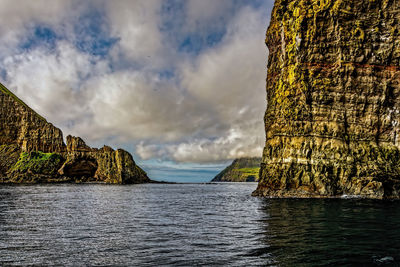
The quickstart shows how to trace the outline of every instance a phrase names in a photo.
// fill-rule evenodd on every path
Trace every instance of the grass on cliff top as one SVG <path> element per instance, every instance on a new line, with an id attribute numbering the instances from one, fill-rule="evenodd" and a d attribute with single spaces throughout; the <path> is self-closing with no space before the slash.
<path id="1" fill-rule="evenodd" d="M 47 120 L 33 110 L 26 104 L 14 94 L 9 90 L 2 84 L 0 82 L 0 91 L 10 96 L 17 102 L 33 112 L 41 119 L 45 121 Z"/>
<path id="2" fill-rule="evenodd" d="M 259 172 L 260 168 L 258 167 L 250 167 L 246 168 L 242 168 L 234 170 L 234 173 L 238 174 L 241 180 L 246 181 L 258 181 L 259 179 Z M 244 179 L 246 180 L 243 180 Z"/>
<path id="3" fill-rule="evenodd" d="M 25 152 L 21 152 L 19 160 L 15 164 L 10 170 L 10 172 L 14 172 L 23 173 L 27 172 L 29 170 L 34 173 L 38 173 L 49 174 L 55 171 L 57 171 L 60 165 L 63 161 L 62 156 L 56 153 L 44 153 L 39 151 L 37 152 L 31 152 L 29 153 Z"/>
<path id="4" fill-rule="evenodd" d="M 237 169 L 237 171 L 249 176 L 252 175 L 253 175 L 257 177 L 259 173 L 260 168 L 258 167 L 254 167 L 252 168 L 245 168 Z"/>

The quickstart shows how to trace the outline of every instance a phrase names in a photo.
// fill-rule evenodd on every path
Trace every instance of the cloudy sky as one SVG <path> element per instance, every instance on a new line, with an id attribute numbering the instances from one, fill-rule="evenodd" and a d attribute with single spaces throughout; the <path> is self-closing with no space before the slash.
<path id="1" fill-rule="evenodd" d="M 176 181 L 208 181 L 228 163 L 235 158 L 247 156 L 261 156 L 264 141 L 263 116 L 266 105 L 265 84 L 267 52 L 264 42 L 273 0 L 133 0 L 129 1 L 21 0 L 0 0 L 0 81 L 40 114 L 68 134 L 80 136 L 90 145 L 96 147 L 108 144 L 115 148 L 121 147 L 132 153 L 135 159 L 154 179 Z"/>

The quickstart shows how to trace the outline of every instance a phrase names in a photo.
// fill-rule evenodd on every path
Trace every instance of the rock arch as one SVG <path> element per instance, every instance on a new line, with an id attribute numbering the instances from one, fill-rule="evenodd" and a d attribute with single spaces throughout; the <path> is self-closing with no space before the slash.
<path id="1" fill-rule="evenodd" d="M 70 177 L 79 178 L 85 177 L 87 178 L 91 177 L 94 177 L 96 172 L 98 168 L 98 163 L 96 159 L 92 157 L 81 157 L 77 158 L 74 158 L 67 161 L 61 168 L 59 172 L 62 176 L 63 175 Z"/>

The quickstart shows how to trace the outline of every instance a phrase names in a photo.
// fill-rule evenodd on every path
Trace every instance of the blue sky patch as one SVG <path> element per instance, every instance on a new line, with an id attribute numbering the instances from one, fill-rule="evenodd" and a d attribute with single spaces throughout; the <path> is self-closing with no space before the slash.
<path id="1" fill-rule="evenodd" d="M 119 39 L 110 35 L 110 31 L 109 26 L 106 22 L 104 11 L 97 9 L 93 9 L 88 12 L 84 14 L 78 19 L 78 23 L 74 24 L 74 30 L 76 37 L 76 42 L 75 44 L 78 49 L 83 52 L 98 56 L 106 56 L 109 52 L 112 47 Z"/>
<path id="2" fill-rule="evenodd" d="M 29 50 L 37 47 L 44 46 L 49 48 L 52 49 L 56 46 L 56 42 L 59 38 L 55 32 L 49 27 L 42 25 L 38 25 L 34 27 L 33 27 L 26 39 L 21 43 L 20 48 L 24 50 Z"/>

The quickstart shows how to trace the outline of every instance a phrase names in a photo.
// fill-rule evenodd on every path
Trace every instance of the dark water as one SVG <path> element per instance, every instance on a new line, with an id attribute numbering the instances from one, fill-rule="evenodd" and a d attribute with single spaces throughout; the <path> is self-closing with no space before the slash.
<path id="1" fill-rule="evenodd" d="M 203 184 L 114 186 L 94 185 L 47 185 L 25 186 L 0 186 L 0 265 L 68 265 L 72 266 L 91 265 L 123 265 L 136 266 L 181 265 L 185 266 L 204 265 L 246 266 L 262 265 L 287 266 L 342 266 L 346 265 L 383 266 L 400 266 L 400 202 L 391 202 L 360 200 L 266 200 L 251 197 L 250 192 L 255 189 L 256 183 L 246 184 Z"/>

